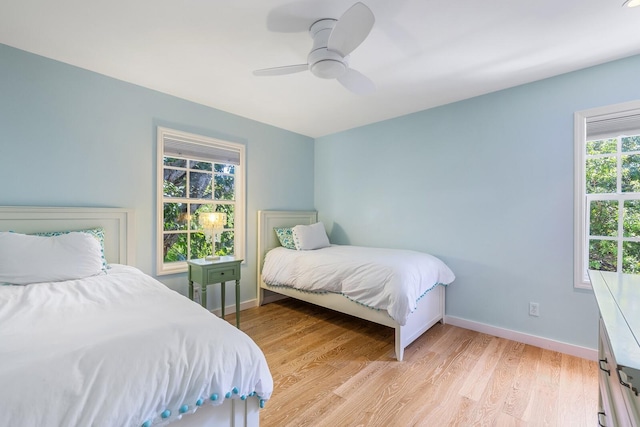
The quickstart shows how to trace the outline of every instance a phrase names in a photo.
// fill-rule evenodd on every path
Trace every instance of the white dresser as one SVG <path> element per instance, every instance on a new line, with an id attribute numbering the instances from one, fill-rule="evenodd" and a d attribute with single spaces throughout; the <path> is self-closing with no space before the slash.
<path id="1" fill-rule="evenodd" d="M 590 270 L 589 274 L 600 313 L 599 340 L 599 385 L 600 393 L 598 419 L 599 425 L 610 427 L 640 427 L 640 399 L 639 395 L 640 385 L 640 275 L 622 274 Z"/>

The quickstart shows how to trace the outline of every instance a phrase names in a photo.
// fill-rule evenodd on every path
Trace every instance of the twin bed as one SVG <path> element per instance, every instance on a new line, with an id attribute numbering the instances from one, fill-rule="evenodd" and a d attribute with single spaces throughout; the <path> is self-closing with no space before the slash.
<path id="1" fill-rule="evenodd" d="M 259 304 L 274 301 L 284 296 L 291 297 L 393 328 L 395 332 L 395 355 L 398 361 L 402 361 L 405 348 L 436 323 L 444 321 L 445 293 L 444 285 L 451 283 L 454 279 L 453 273 L 442 261 L 429 255 L 412 251 L 389 250 L 332 245 L 321 249 L 304 251 L 281 248 L 281 241 L 273 230 L 317 223 L 317 211 L 258 211 L 258 248 L 257 291 Z M 362 289 L 366 283 L 383 284 L 383 288 L 372 294 L 363 294 Z M 345 264 L 347 260 L 359 259 L 359 264 Z M 389 292 L 389 288 L 396 288 L 402 291 L 396 294 Z M 343 267 L 349 275 L 335 272 Z M 324 260 L 324 264 L 315 264 L 318 259 Z M 327 293 L 325 285 L 333 288 Z"/>
<path id="2" fill-rule="evenodd" d="M 133 211 L 120 209 L 0 207 L 0 249 L 0 283 L 0 293 L 0 425 L 13 426 L 176 426 L 255 426 L 259 424 L 259 410 L 272 394 L 273 382 L 263 353 L 247 335 L 134 267 L 132 241 Z M 103 268 L 102 253 L 110 268 Z M 45 236 L 31 236 L 45 231 Z M 85 230 L 80 233 L 59 232 Z"/>

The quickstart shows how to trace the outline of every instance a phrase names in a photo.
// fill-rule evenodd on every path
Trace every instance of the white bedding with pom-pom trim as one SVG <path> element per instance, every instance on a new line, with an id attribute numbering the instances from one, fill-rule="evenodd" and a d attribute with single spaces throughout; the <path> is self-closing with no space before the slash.
<path id="1" fill-rule="evenodd" d="M 269 251 L 266 255 L 262 272 L 263 281 L 272 286 L 287 286 L 310 292 L 329 292 L 338 293 L 356 302 L 374 309 L 387 311 L 390 316 L 401 325 L 405 325 L 408 317 L 416 308 L 418 300 L 436 286 L 450 284 L 456 277 L 445 263 L 438 258 L 429 254 L 408 250 L 378 248 L 343 245 L 330 245 L 332 246 L 314 250 L 293 250 L 282 247 L 277 247 Z"/>
<path id="2" fill-rule="evenodd" d="M 227 322 L 218 318 L 200 306 L 133 267 L 113 264 L 106 274 L 79 280 L 18 286 L 0 286 L 0 426 L 154 426 L 167 424 L 203 405 L 219 405 L 226 399 L 260 399 L 261 405 L 272 395 L 273 383 L 264 355 L 251 338 Z"/>

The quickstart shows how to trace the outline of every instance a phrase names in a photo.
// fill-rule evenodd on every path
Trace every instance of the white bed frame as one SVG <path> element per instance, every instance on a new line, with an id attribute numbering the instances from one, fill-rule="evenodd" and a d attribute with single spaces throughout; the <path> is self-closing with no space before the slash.
<path id="1" fill-rule="evenodd" d="M 294 298 L 357 317 L 395 329 L 395 355 L 398 361 L 403 361 L 404 349 L 437 322 L 444 322 L 445 298 L 445 291 L 444 286 L 438 286 L 424 296 L 418 303 L 417 309 L 409 317 L 406 325 L 401 326 L 384 311 L 377 311 L 356 303 L 341 295 L 332 293 L 318 294 L 298 291 L 292 288 L 272 287 L 262 281 L 262 269 L 264 258 L 267 252 L 280 245 L 273 227 L 290 227 L 300 224 L 308 225 L 317 222 L 317 211 L 272 211 L 264 210 L 258 212 L 258 243 L 257 294 L 259 304 L 271 302 L 286 296 Z"/>
<path id="2" fill-rule="evenodd" d="M 47 231 L 63 231 L 102 227 L 105 231 L 105 256 L 108 262 L 130 265 L 135 265 L 134 211 L 129 209 L 115 208 L 50 207 L 0 206 L 0 231 L 11 231 L 25 233 L 31 233 Z M 220 406 L 206 405 L 191 414 L 186 414 L 182 418 L 171 423 L 171 427 L 223 427 L 258 426 L 260 409 L 257 397 L 244 400 L 226 399 Z"/>

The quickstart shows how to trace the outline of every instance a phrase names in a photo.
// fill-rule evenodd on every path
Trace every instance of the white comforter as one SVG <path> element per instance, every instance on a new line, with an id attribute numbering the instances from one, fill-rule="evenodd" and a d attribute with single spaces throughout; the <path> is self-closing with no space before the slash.
<path id="1" fill-rule="evenodd" d="M 339 293 L 359 303 L 378 310 L 386 310 L 391 317 L 401 325 L 405 325 L 409 314 L 415 310 L 417 302 L 424 294 L 436 286 L 450 284 L 455 278 L 453 272 L 439 259 L 431 255 L 415 251 L 338 245 L 333 245 L 322 249 L 303 251 L 299 251 L 278 247 L 271 250 L 266 254 L 262 275 L 264 282 L 273 286 L 287 286 L 313 292 L 330 292 Z"/>
<path id="2" fill-rule="evenodd" d="M 105 426 L 111 427 L 153 425 L 162 425 L 181 417 L 181 410 L 186 413 L 194 412 L 199 405 L 221 404 L 229 392 L 229 398 L 255 398 L 266 400 L 272 394 L 273 382 L 263 353 L 247 335 L 154 279 L 131 267 L 115 265 L 106 274 L 81 280 L 20 286 L 0 286 L 0 426 L 16 427 Z"/>

